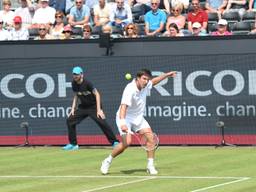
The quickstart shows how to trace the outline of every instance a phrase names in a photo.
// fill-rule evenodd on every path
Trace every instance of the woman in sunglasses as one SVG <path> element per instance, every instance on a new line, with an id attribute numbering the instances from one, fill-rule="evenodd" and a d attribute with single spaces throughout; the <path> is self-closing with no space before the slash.
<path id="1" fill-rule="evenodd" d="M 132 23 L 128 24 L 125 28 L 125 37 L 128 38 L 137 38 L 138 36 L 138 29 L 136 25 Z"/>
<path id="2" fill-rule="evenodd" d="M 56 11 L 55 16 L 55 23 L 50 33 L 54 39 L 63 39 L 64 37 L 63 32 L 62 34 L 64 27 L 64 23 L 63 19 L 64 17 L 64 13 L 61 11 Z"/>
<path id="3" fill-rule="evenodd" d="M 168 17 L 166 26 L 166 30 L 167 32 L 169 28 L 171 23 L 175 23 L 178 27 L 180 29 L 184 29 L 186 21 L 186 17 L 181 14 L 183 9 L 183 4 L 179 3 L 180 4 L 177 4 L 172 8 L 171 13 L 172 13 L 171 16 Z"/>

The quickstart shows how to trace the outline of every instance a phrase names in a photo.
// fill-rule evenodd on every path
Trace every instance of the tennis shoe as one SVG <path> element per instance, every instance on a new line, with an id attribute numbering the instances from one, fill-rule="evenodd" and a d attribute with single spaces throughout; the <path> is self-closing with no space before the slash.
<path id="1" fill-rule="evenodd" d="M 102 174 L 104 175 L 108 174 L 109 166 L 110 168 L 111 162 L 107 159 L 105 159 L 102 163 L 101 168 L 102 169 L 100 169 Z"/>
<path id="2" fill-rule="evenodd" d="M 151 175 L 157 175 L 158 173 L 158 172 L 153 165 L 148 165 L 147 168 L 147 172 Z"/>
<path id="3" fill-rule="evenodd" d="M 77 145 L 68 144 L 64 146 L 63 149 L 64 150 L 78 150 L 79 148 L 79 146 Z"/>

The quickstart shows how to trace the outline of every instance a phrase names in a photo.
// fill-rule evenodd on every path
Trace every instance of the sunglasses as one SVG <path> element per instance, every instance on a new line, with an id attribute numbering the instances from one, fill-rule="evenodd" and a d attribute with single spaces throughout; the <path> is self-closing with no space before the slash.
<path id="1" fill-rule="evenodd" d="M 71 33 L 71 31 L 63 31 L 63 33 Z"/>
<path id="2" fill-rule="evenodd" d="M 124 2 L 117 2 L 117 4 L 124 4 Z"/>
<path id="3" fill-rule="evenodd" d="M 82 4 L 82 2 L 76 2 L 76 4 Z"/>
<path id="4" fill-rule="evenodd" d="M 151 5 L 158 5 L 158 3 L 151 3 Z"/>
<path id="5" fill-rule="evenodd" d="M 61 16 L 55 16 L 55 18 L 64 18 Z"/>
<path id="6" fill-rule="evenodd" d="M 0 22 L 0 24 L 3 24 L 3 22 Z"/>
<path id="7" fill-rule="evenodd" d="M 82 31 L 85 32 L 90 32 L 92 31 L 86 30 Z"/>
<path id="8" fill-rule="evenodd" d="M 133 27 L 129 27 L 126 29 L 135 29 Z"/>
<path id="9" fill-rule="evenodd" d="M 39 28 L 39 31 L 45 31 L 47 29 L 45 28 Z"/>
<path id="10" fill-rule="evenodd" d="M 192 5 L 199 5 L 199 3 L 192 3 Z"/>
<path id="11" fill-rule="evenodd" d="M 179 12 L 179 10 L 173 9 L 172 12 Z"/>

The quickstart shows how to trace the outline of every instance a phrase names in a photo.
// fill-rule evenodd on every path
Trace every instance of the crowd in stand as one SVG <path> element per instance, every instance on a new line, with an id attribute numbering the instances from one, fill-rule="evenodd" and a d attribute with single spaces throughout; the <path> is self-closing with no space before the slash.
<path id="1" fill-rule="evenodd" d="M 24 40 L 33 39 L 37 40 L 56 39 L 70 39 L 75 38 L 92 39 L 99 38 L 99 33 L 110 33 L 113 38 L 122 38 L 153 37 L 161 37 L 204 36 L 219 36 L 243 34 L 256 34 L 255 22 L 256 0 L 207 0 L 200 2 L 200 0 L 119 0 L 112 1 L 110 0 L 41 0 L 37 1 L 29 0 L 19 0 L 20 6 L 13 11 L 11 0 L 2 0 L 2 9 L 0 12 L 0 40 Z"/>

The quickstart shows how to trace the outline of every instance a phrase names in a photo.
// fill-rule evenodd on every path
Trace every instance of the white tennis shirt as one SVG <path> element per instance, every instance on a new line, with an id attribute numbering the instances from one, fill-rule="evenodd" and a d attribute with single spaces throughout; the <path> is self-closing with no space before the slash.
<path id="1" fill-rule="evenodd" d="M 128 105 L 125 119 L 135 125 L 139 125 L 142 121 L 143 119 L 143 115 L 145 110 L 146 104 L 146 98 L 147 96 L 150 92 L 153 86 L 152 81 L 149 81 L 145 88 L 144 88 L 140 90 L 138 89 L 136 84 L 135 79 L 130 83 L 128 84 L 127 85 L 124 90 L 123 93 L 121 101 L 121 105 L 122 104 Z M 119 108 L 117 112 L 117 116 L 119 117 L 120 107 Z"/>

